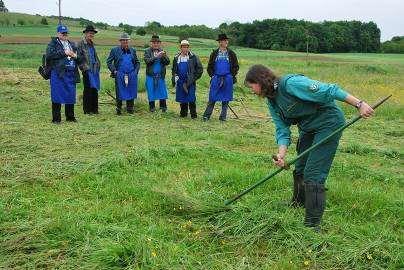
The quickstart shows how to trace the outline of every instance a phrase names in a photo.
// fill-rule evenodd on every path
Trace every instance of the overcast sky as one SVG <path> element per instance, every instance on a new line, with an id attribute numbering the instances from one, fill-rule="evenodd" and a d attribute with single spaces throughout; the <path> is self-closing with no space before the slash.
<path id="1" fill-rule="evenodd" d="M 133 1 L 127 0 L 62 0 L 62 16 L 81 17 L 96 21 L 100 21 L 115 25 L 121 22 L 133 25 L 143 25 L 147 21 L 157 21 L 165 25 L 192 24 L 204 24 L 216 28 L 220 23 L 233 21 L 246 22 L 268 18 L 304 19 L 311 21 L 336 20 L 348 20 L 375 21 L 381 30 L 382 41 L 398 35 L 404 35 L 404 0 L 296 0 L 244 0 L 240 1 L 214 0 L 200 0 L 196 1 L 170 0 Z M 48 15 L 57 15 L 57 0 L 3 0 L 7 8 L 13 12 Z"/>

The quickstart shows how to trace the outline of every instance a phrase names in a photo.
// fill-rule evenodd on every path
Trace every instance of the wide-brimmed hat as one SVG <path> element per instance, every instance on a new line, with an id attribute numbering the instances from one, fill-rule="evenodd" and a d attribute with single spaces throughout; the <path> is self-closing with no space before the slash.
<path id="1" fill-rule="evenodd" d="M 180 42 L 180 46 L 190 46 L 190 44 L 188 40 L 183 40 Z"/>
<path id="2" fill-rule="evenodd" d="M 217 40 L 218 41 L 224 40 L 228 40 L 229 39 L 226 34 L 219 34 Z"/>
<path id="3" fill-rule="evenodd" d="M 130 40 L 131 39 L 129 35 L 126 33 L 122 33 L 120 36 L 119 40 Z"/>
<path id="4" fill-rule="evenodd" d="M 161 42 L 160 37 L 157 35 L 152 35 L 150 42 Z"/>
<path id="5" fill-rule="evenodd" d="M 57 27 L 57 33 L 68 33 L 69 31 L 68 27 L 62 24 L 59 24 Z"/>
<path id="6" fill-rule="evenodd" d="M 83 33 L 90 32 L 98 33 L 98 30 L 92 25 L 87 25 L 85 29 L 84 28 Z"/>

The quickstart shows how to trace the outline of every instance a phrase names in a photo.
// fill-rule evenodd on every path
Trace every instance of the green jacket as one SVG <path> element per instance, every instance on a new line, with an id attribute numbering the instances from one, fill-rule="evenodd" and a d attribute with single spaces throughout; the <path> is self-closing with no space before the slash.
<path id="1" fill-rule="evenodd" d="M 268 99 L 268 105 L 271 116 L 276 128 L 276 140 L 278 145 L 289 145 L 291 138 L 290 125 L 297 125 L 300 131 L 311 133 L 324 128 L 332 128 L 345 122 L 342 112 L 339 107 L 335 104 L 334 99 L 344 101 L 348 94 L 336 84 L 330 84 L 312 80 L 302 75 L 290 74 L 281 78 L 275 87 L 276 94 L 273 99 Z"/>

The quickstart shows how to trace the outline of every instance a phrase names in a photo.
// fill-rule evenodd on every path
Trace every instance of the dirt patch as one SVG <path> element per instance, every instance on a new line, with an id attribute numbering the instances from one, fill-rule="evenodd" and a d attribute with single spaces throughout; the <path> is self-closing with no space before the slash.
<path id="1" fill-rule="evenodd" d="M 315 55 L 310 55 L 309 54 L 308 59 L 306 55 L 303 55 L 299 56 L 287 56 L 282 58 L 282 59 L 293 62 L 294 61 L 308 61 L 306 60 L 313 62 L 333 63 L 338 63 L 355 62 L 359 62 L 356 60 L 351 60 L 334 58 L 329 56 Z"/>
<path id="2" fill-rule="evenodd" d="M 0 49 L 0 53 L 11 53 L 16 52 L 14 50 L 4 49 Z"/>

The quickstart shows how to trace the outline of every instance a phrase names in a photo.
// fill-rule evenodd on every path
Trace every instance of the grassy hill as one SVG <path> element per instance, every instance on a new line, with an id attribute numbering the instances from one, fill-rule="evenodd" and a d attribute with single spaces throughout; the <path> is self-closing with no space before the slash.
<path id="1" fill-rule="evenodd" d="M 0 28 L 0 152 L 0 269 L 295 269 L 399 269 L 403 267 L 403 228 L 404 80 L 404 55 L 355 54 L 310 55 L 307 60 L 305 54 L 235 48 L 240 60 L 241 68 L 234 102 L 230 103 L 240 119 L 231 114 L 228 123 L 219 123 L 217 110 L 211 122 L 178 118 L 179 108 L 171 88 L 167 114 L 148 114 L 144 87 L 145 67 L 142 62 L 139 85 L 142 91 L 135 105 L 136 115 L 116 116 L 107 90 L 113 92 L 113 83 L 106 68 L 105 60 L 120 31 L 101 31 L 96 37 L 102 62 L 101 114 L 97 116 L 82 115 L 81 106 L 82 85 L 78 85 L 77 123 L 55 126 L 50 123 L 49 83 L 41 79 L 36 70 L 54 27 L 4 27 Z M 378 110 L 374 118 L 356 124 L 344 133 L 328 182 L 328 198 L 322 234 L 316 234 L 302 225 L 304 210 L 287 207 L 291 195 L 291 172 L 285 172 L 245 197 L 228 212 L 206 213 L 206 206 L 221 205 L 223 201 L 275 169 L 271 161 L 271 154 L 275 153 L 274 128 L 267 115 L 265 102 L 250 94 L 242 82 L 248 67 L 257 62 L 270 66 L 279 74 L 302 73 L 317 79 L 337 83 L 356 95 L 372 103 L 391 92 L 394 98 Z M 191 39 L 192 49 L 201 57 L 205 70 L 209 54 L 216 44 L 212 40 Z M 209 78 L 205 72 L 197 87 L 198 113 L 202 113 L 207 99 Z M 171 59 L 177 50 L 176 37 L 163 36 L 164 44 Z M 149 37 L 133 36 L 140 57 Z M 341 104 L 348 120 L 355 114 L 354 108 Z M 289 158 L 295 155 L 294 148 L 298 132 L 295 128 Z M 72 26 L 72 35 L 75 40 L 81 36 L 79 26 Z M 29 41 L 36 38 L 39 44 L 9 44 Z"/>

